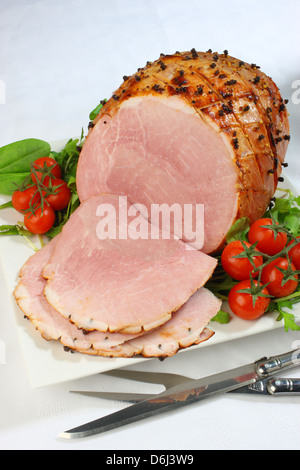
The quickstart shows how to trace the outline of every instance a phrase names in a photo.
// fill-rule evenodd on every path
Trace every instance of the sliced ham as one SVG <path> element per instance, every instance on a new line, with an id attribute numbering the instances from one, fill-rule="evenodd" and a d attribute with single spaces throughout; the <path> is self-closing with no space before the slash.
<path id="1" fill-rule="evenodd" d="M 116 351 L 122 351 L 123 356 L 132 356 L 136 350 L 129 346 L 122 346 L 122 350 L 119 346 L 127 340 L 131 339 L 136 335 L 115 334 L 96 332 L 87 332 L 79 329 L 67 319 L 61 316 L 46 300 L 44 296 L 44 290 L 46 283 L 42 276 L 42 269 L 49 260 L 53 252 L 59 237 L 55 238 L 43 248 L 30 257 L 20 271 L 20 278 L 18 284 L 15 289 L 14 295 L 19 306 L 27 318 L 29 318 L 44 339 L 49 340 L 59 340 L 65 347 L 85 353 L 92 354 L 101 354 L 105 355 L 109 352 L 111 355 L 111 350 Z"/>
<path id="2" fill-rule="evenodd" d="M 222 245 L 227 232 L 237 218 L 245 216 L 252 222 L 263 215 L 275 191 L 289 140 L 289 127 L 287 110 L 277 87 L 271 79 L 256 66 L 231 57 L 227 54 L 204 53 L 193 51 L 164 56 L 146 66 L 130 77 L 124 77 L 124 82 L 103 107 L 92 125 L 80 156 L 77 174 L 77 187 L 80 200 L 84 201 L 92 195 L 107 193 L 126 194 L 131 202 L 145 204 L 151 221 L 151 204 L 198 204 L 205 204 L 205 237 L 203 251 L 207 253 L 216 252 Z M 174 233 L 185 241 L 190 240 L 175 229 Z"/>
<path id="3" fill-rule="evenodd" d="M 152 332 L 128 341 L 128 343 L 136 348 L 145 357 L 173 356 L 179 349 L 188 347 L 194 344 L 198 344 L 210 338 L 215 333 L 205 327 L 220 309 L 222 302 L 217 298 L 206 288 L 200 288 L 175 314 L 173 318 L 156 330 Z"/>
<path id="4" fill-rule="evenodd" d="M 150 238 L 151 225 L 145 220 L 149 233 L 149 239 L 131 239 L 131 222 L 137 219 L 128 215 L 128 223 L 120 217 L 120 198 L 115 195 L 97 195 L 85 200 L 72 215 L 64 227 L 50 260 L 43 270 L 43 275 L 47 282 L 44 292 L 47 301 L 64 317 L 71 320 L 77 327 L 89 331 L 93 330 L 128 333 L 135 333 L 152 330 L 170 319 L 173 313 L 186 303 L 193 293 L 205 284 L 212 274 L 217 264 L 217 260 L 191 247 L 177 239 Z M 125 239 L 99 238 L 99 224 L 103 219 L 97 216 L 99 208 L 113 208 L 115 212 L 110 211 L 112 219 L 108 219 L 107 225 L 116 220 L 116 228 L 118 233 L 122 232 Z M 127 211 L 131 206 L 129 202 L 125 202 Z"/>
<path id="5" fill-rule="evenodd" d="M 170 356 L 176 353 L 178 349 L 185 348 L 193 344 L 197 344 L 210 338 L 214 333 L 206 327 L 210 320 L 219 310 L 221 302 L 210 292 L 204 288 L 199 289 L 188 301 L 185 305 L 180 308 L 172 319 L 164 325 L 153 332 L 141 336 L 140 340 L 136 340 L 139 335 L 114 333 L 103 333 L 98 331 L 86 332 L 79 329 L 67 319 L 60 315 L 53 307 L 49 305 L 44 296 L 46 281 L 42 276 L 42 269 L 49 260 L 59 239 L 59 235 L 31 257 L 21 269 L 19 282 L 14 292 L 15 297 L 19 306 L 27 318 L 29 318 L 44 339 L 48 341 L 55 340 L 59 341 L 66 347 L 74 351 L 87 354 L 114 357 L 131 357 L 135 355 L 142 355 L 146 357 L 161 357 Z"/>

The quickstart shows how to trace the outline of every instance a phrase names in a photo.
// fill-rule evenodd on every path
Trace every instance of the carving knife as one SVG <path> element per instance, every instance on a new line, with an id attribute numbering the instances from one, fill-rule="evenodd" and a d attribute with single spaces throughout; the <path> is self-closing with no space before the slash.
<path id="1" fill-rule="evenodd" d="M 83 438 L 99 434 L 144 419 L 166 412 L 168 412 L 189 404 L 195 403 L 209 397 L 238 389 L 247 385 L 254 384 L 263 379 L 271 376 L 280 371 L 295 367 L 300 364 L 300 349 L 268 358 L 263 358 L 247 365 L 199 379 L 190 380 L 185 383 L 180 383 L 169 388 L 161 393 L 154 395 L 147 399 L 118 411 L 111 414 L 69 430 L 62 433 L 59 437 L 70 439 Z"/>

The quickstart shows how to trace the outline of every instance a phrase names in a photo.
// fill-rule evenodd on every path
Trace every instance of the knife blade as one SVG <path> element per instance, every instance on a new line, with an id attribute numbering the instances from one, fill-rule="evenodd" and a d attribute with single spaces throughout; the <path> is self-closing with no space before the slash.
<path id="1" fill-rule="evenodd" d="M 92 436 L 98 434 L 148 418 L 166 412 L 197 402 L 206 398 L 214 396 L 252 384 L 262 379 L 275 374 L 280 370 L 287 369 L 300 364 L 300 349 L 268 358 L 264 358 L 249 364 L 237 368 L 185 383 L 180 383 L 170 388 L 159 394 L 106 416 L 100 418 L 64 432 L 59 435 L 60 438 L 74 439 Z"/>

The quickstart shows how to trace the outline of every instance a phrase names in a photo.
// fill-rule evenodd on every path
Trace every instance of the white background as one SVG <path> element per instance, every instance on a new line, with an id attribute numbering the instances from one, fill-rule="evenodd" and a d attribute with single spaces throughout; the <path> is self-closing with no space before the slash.
<path id="1" fill-rule="evenodd" d="M 300 3 L 296 0 L 245 1 L 161 0 L 0 0 L 0 146 L 25 138 L 34 137 L 50 141 L 75 136 L 87 128 L 89 112 L 104 98 L 108 98 L 121 83 L 123 75 L 130 75 L 160 54 L 191 49 L 221 51 L 228 49 L 230 54 L 242 60 L 257 64 L 276 82 L 288 104 L 292 137 L 287 156 L 288 166 L 287 174 L 300 192 L 300 161 L 299 157 L 300 95 L 296 88 L 300 75 L 299 23 Z M 300 449 L 300 397 L 258 397 L 238 395 L 226 395 L 175 412 L 81 441 L 63 441 L 56 438 L 60 432 L 118 409 L 122 404 L 68 394 L 71 388 L 100 384 L 103 389 L 113 389 L 119 384 L 111 379 L 88 379 L 74 383 L 65 383 L 34 390 L 30 388 L 17 338 L 10 299 L 0 272 L 0 343 L 5 352 L 0 361 L 0 448 L 5 449 L 127 449 L 131 450 L 146 449 Z M 167 370 L 193 374 L 199 369 L 212 373 L 249 362 L 262 356 L 288 351 L 300 340 L 300 334 L 276 331 L 200 350 L 202 354 L 188 354 L 189 362 L 183 355 L 161 363 L 154 361 L 144 366 L 149 370 Z"/>

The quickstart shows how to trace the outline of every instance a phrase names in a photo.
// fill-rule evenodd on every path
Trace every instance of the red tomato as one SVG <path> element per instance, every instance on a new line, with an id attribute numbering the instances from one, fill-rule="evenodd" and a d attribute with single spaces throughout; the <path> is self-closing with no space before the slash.
<path id="1" fill-rule="evenodd" d="M 53 179 L 52 182 L 52 186 L 55 192 L 54 194 L 50 194 L 46 199 L 46 200 L 55 211 L 58 211 L 63 209 L 67 207 L 69 203 L 71 196 L 71 192 L 67 185 L 67 184 L 64 180 L 58 179 Z"/>
<path id="2" fill-rule="evenodd" d="M 298 285 L 298 276 L 296 273 L 294 276 L 297 280 L 290 279 L 282 285 L 284 275 L 278 268 L 287 269 L 289 264 L 287 258 L 279 257 L 263 268 L 261 277 L 261 281 L 265 284 L 269 283 L 267 287 L 268 290 L 271 295 L 277 298 L 284 297 L 293 293 L 296 289 Z M 291 270 L 296 271 L 295 265 L 291 264 Z"/>
<path id="3" fill-rule="evenodd" d="M 30 208 L 30 201 L 33 207 L 36 204 L 40 201 L 40 197 L 39 193 L 36 193 L 37 189 L 37 186 L 32 186 L 22 191 L 18 190 L 14 191 L 13 195 L 12 196 L 12 204 L 15 209 L 19 212 L 23 212 Z"/>
<path id="4" fill-rule="evenodd" d="M 229 305 L 233 313 L 237 316 L 243 319 L 248 320 L 253 320 L 257 319 L 263 315 L 267 309 L 270 303 L 270 298 L 266 297 L 258 296 L 255 303 L 255 305 L 253 308 L 253 299 L 251 293 L 243 293 L 237 291 L 244 289 L 250 289 L 251 285 L 250 280 L 246 280 L 240 282 L 233 287 L 229 293 L 228 300 Z M 270 295 L 266 287 L 262 291 L 263 294 Z M 258 281 L 255 280 L 253 281 L 256 286 L 258 285 Z"/>
<path id="5" fill-rule="evenodd" d="M 34 214 L 29 213 L 24 215 L 24 223 L 26 228 L 31 232 L 35 234 L 42 234 L 48 232 L 53 225 L 55 221 L 55 213 L 53 209 L 45 204 L 44 207 L 43 214 L 41 207 L 36 210 Z"/>
<path id="6" fill-rule="evenodd" d="M 300 268 L 300 237 L 296 237 L 299 239 L 299 243 L 294 246 L 294 247 L 290 249 L 288 253 L 288 257 L 289 257 L 296 268 L 298 271 Z M 292 241 L 287 245 L 289 246 L 295 242 L 293 241 Z"/>
<path id="7" fill-rule="evenodd" d="M 41 182 L 43 175 L 42 169 L 46 166 L 49 167 L 53 167 L 51 171 L 51 175 L 52 174 L 54 178 L 61 178 L 61 171 L 60 167 L 56 161 L 56 160 L 50 157 L 42 157 L 38 159 L 33 163 L 33 166 L 36 171 L 36 175 L 32 172 L 31 175 L 32 180 L 36 183 L 36 176 L 37 174 L 37 177 Z M 49 176 L 46 176 L 43 180 L 43 185 L 48 186 L 50 180 Z"/>
<path id="8" fill-rule="evenodd" d="M 257 246 L 256 245 L 257 250 L 272 256 L 280 252 L 285 246 L 287 242 L 287 234 L 283 232 L 278 232 L 275 239 L 275 232 L 271 229 L 261 227 L 267 225 L 272 225 L 272 220 L 269 218 L 262 218 L 253 223 L 250 228 L 248 235 L 249 243 L 253 244 L 258 241 Z"/>
<path id="9" fill-rule="evenodd" d="M 237 240 L 230 243 L 225 247 L 222 253 L 221 258 L 221 262 L 224 269 L 233 279 L 241 281 L 245 280 L 250 278 L 250 273 L 252 273 L 252 277 L 256 277 L 258 274 L 258 272 L 253 273 L 254 268 L 247 257 L 241 258 L 234 258 L 234 256 L 238 255 L 244 252 L 244 249 L 241 241 Z M 260 266 L 263 262 L 263 256 L 254 256 L 253 260 L 256 267 Z M 244 242 L 247 247 L 250 248 L 251 244 L 247 242 Z"/>

